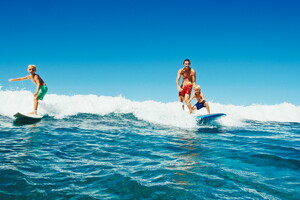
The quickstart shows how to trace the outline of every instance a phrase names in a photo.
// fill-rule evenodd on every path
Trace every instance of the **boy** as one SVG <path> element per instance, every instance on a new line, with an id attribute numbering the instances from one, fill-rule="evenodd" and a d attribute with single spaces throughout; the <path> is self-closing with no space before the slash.
<path id="1" fill-rule="evenodd" d="M 9 81 L 17 81 L 29 79 L 37 86 L 36 92 L 34 94 L 34 105 L 33 112 L 32 112 L 28 114 L 32 114 L 37 115 L 38 101 L 39 100 L 43 100 L 44 97 L 48 90 L 48 89 L 45 83 L 38 74 L 34 73 L 38 70 L 37 69 L 35 65 L 28 65 L 27 71 L 31 74 L 29 76 L 13 79 L 9 79 Z"/>
<path id="2" fill-rule="evenodd" d="M 205 101 L 204 96 L 201 92 L 200 86 L 198 85 L 196 85 L 194 89 L 194 95 L 188 100 L 189 104 L 191 102 L 193 98 L 196 98 L 197 102 L 190 110 L 190 113 L 194 112 L 192 111 L 198 109 L 199 110 L 204 107 L 206 107 L 208 114 L 210 114 L 210 109 L 208 104 L 209 103 Z"/>

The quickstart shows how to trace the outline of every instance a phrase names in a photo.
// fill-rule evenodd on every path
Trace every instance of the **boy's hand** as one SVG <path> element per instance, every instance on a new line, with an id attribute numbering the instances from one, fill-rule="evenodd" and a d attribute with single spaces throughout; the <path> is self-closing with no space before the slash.
<path id="1" fill-rule="evenodd" d="M 38 92 L 35 92 L 34 94 L 35 98 L 38 94 Z"/>
<path id="2" fill-rule="evenodd" d="M 8 79 L 9 82 L 10 80 L 10 82 L 14 80 L 12 79 Z"/>

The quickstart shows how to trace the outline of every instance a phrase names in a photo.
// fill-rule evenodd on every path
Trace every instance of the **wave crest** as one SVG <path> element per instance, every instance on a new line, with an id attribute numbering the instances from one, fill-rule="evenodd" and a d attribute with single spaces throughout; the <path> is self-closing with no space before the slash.
<path id="1" fill-rule="evenodd" d="M 202 109 L 190 115 L 187 110 L 183 111 L 180 104 L 176 102 L 165 103 L 153 101 L 145 101 L 141 102 L 129 100 L 121 96 L 117 97 L 90 95 L 75 95 L 71 96 L 65 95 L 47 94 L 44 101 L 40 101 L 39 114 L 52 116 L 56 118 L 62 118 L 80 113 L 86 113 L 102 115 L 106 115 L 112 113 L 131 113 L 140 120 L 144 120 L 153 123 L 157 124 L 187 128 L 191 128 L 196 127 L 195 115 L 206 114 L 206 108 Z M 242 121 L 247 120 L 269 121 L 286 122 L 300 122 L 300 107 L 289 103 L 283 103 L 275 105 L 252 105 L 248 106 L 228 105 L 223 105 L 219 103 L 210 102 L 209 101 L 212 113 L 225 113 L 228 115 L 221 120 L 224 125 L 232 126 L 241 125 Z M 33 104 L 33 96 L 32 92 L 24 90 L 20 91 L 4 91 L 0 90 L 0 102 L 2 106 L 0 108 L 0 115 L 12 117 L 17 112 L 27 112 L 31 111 Z"/>

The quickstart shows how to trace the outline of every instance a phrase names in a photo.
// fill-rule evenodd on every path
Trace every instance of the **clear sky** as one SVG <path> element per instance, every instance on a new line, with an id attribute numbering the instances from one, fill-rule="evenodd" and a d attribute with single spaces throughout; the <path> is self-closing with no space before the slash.
<path id="1" fill-rule="evenodd" d="M 48 85 L 50 93 L 71 95 L 76 94 L 92 94 L 110 96 L 121 95 L 129 99 L 138 101 L 151 100 L 166 102 L 178 101 L 177 90 L 175 86 L 175 79 L 184 59 L 189 58 L 192 63 L 191 67 L 197 71 L 197 79 L 207 100 L 227 104 L 245 105 L 256 104 L 274 104 L 284 102 L 300 105 L 300 11 L 300 1 L 271 0 L 148 0 L 29 0 L 1 0 L 0 5 L 0 84 L 4 90 L 24 86 L 34 92 L 34 87 L 29 81 L 17 82 L 8 82 L 7 79 L 21 77 L 27 75 L 26 66 L 34 63 L 38 68 L 38 73 Z"/>

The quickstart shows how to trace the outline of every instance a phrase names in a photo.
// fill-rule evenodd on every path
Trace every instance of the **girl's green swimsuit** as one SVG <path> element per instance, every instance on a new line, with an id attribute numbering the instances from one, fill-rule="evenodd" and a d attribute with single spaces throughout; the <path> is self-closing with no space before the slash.
<path id="1" fill-rule="evenodd" d="M 40 88 L 37 96 L 39 97 L 39 100 L 43 100 L 44 97 L 48 90 L 47 86 L 46 85 L 42 85 Z"/>

